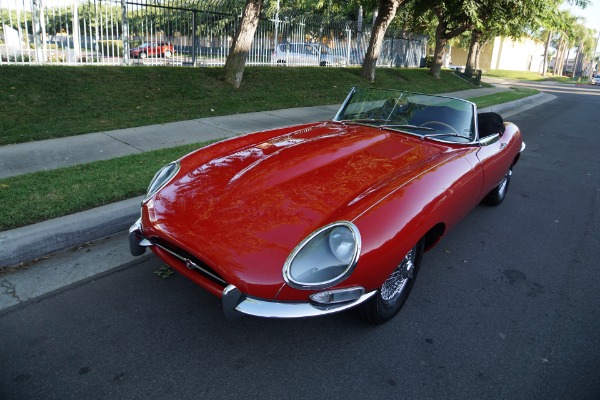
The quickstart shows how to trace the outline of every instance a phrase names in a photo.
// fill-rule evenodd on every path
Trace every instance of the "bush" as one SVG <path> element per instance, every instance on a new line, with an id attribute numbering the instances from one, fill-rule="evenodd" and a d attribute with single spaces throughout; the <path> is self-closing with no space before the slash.
<path id="1" fill-rule="evenodd" d="M 26 54 L 21 54 L 14 56 L 9 54 L 8 58 L 4 55 L 2 55 L 2 62 L 29 62 L 34 61 L 34 58 Z"/>
<path id="2" fill-rule="evenodd" d="M 425 61 L 425 67 L 427 68 L 431 68 L 433 64 L 433 56 L 426 56 Z"/>
<path id="3" fill-rule="evenodd" d="M 66 56 L 63 54 L 61 54 L 51 53 L 48 57 L 47 61 L 54 63 L 62 63 L 66 61 Z"/>

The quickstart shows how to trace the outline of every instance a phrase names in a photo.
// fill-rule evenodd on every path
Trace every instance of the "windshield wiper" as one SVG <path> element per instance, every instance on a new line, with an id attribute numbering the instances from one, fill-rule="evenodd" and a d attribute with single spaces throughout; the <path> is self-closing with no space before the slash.
<path id="1" fill-rule="evenodd" d="M 439 133 L 435 134 L 427 134 L 422 136 L 421 139 L 422 140 L 426 139 L 424 138 L 441 137 L 447 136 L 454 137 L 459 137 L 465 139 L 466 139 L 466 137 L 458 134 L 459 133 Z"/>
<path id="2" fill-rule="evenodd" d="M 386 124 L 378 126 L 381 128 L 399 128 L 412 129 L 430 131 L 435 131 L 435 129 L 433 128 L 414 125 L 408 124 Z"/>
<path id="3" fill-rule="evenodd" d="M 385 122 L 388 120 L 384 119 L 373 119 L 364 118 L 360 119 L 350 119 L 340 120 L 336 122 L 345 123 L 372 123 Z"/>

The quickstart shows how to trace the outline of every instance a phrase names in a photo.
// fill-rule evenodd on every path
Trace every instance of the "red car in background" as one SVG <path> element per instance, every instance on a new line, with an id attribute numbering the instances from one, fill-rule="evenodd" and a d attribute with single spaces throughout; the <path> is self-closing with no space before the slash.
<path id="1" fill-rule="evenodd" d="M 174 47 L 170 42 L 146 42 L 137 47 L 130 49 L 130 58 L 137 58 L 144 59 L 151 56 L 158 57 L 164 57 L 168 58 L 172 56 L 175 52 Z"/>
<path id="2" fill-rule="evenodd" d="M 171 267 L 221 299 L 226 317 L 244 314 L 264 317 L 287 318 L 316 316 L 358 307 L 369 322 L 380 324 L 392 318 L 401 308 L 409 294 L 421 264 L 423 253 L 435 246 L 444 235 L 481 202 L 498 206 L 505 198 L 513 170 L 525 146 L 519 128 L 494 113 L 477 113 L 476 105 L 464 100 L 392 90 L 354 88 L 333 120 L 260 132 L 223 141 L 198 150 L 168 164 L 154 176 L 141 207 L 141 217 L 130 229 L 130 247 L 133 255 L 141 255 L 148 247 Z"/>

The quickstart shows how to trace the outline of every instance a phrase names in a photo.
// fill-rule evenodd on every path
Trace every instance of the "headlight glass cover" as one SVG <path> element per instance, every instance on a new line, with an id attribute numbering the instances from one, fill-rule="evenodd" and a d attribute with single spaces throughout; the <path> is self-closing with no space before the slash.
<path id="1" fill-rule="evenodd" d="M 347 278 L 351 273 L 356 265 L 360 253 L 361 243 L 360 234 L 357 227 L 353 223 L 346 221 L 340 221 L 328 225 L 315 231 L 300 243 L 292 252 L 284 264 L 283 275 L 285 282 L 296 289 L 319 289 L 333 286 Z"/>
<path id="2" fill-rule="evenodd" d="M 179 162 L 175 161 L 168 164 L 162 168 L 156 173 L 151 182 L 148 188 L 146 196 L 143 201 L 147 200 L 155 194 L 163 187 L 176 175 L 179 170 L 180 166 Z"/>

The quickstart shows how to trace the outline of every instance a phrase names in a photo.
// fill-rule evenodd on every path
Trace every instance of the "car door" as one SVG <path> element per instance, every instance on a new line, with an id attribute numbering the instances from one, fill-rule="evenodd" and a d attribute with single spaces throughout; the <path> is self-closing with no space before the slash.
<path id="1" fill-rule="evenodd" d="M 479 139 L 479 144 L 480 148 L 477 152 L 477 156 L 483 173 L 482 198 L 499 184 L 510 168 L 512 161 L 508 156 L 507 158 L 504 150 L 507 145 L 507 138 L 503 138 L 500 134 L 495 134 Z"/>

